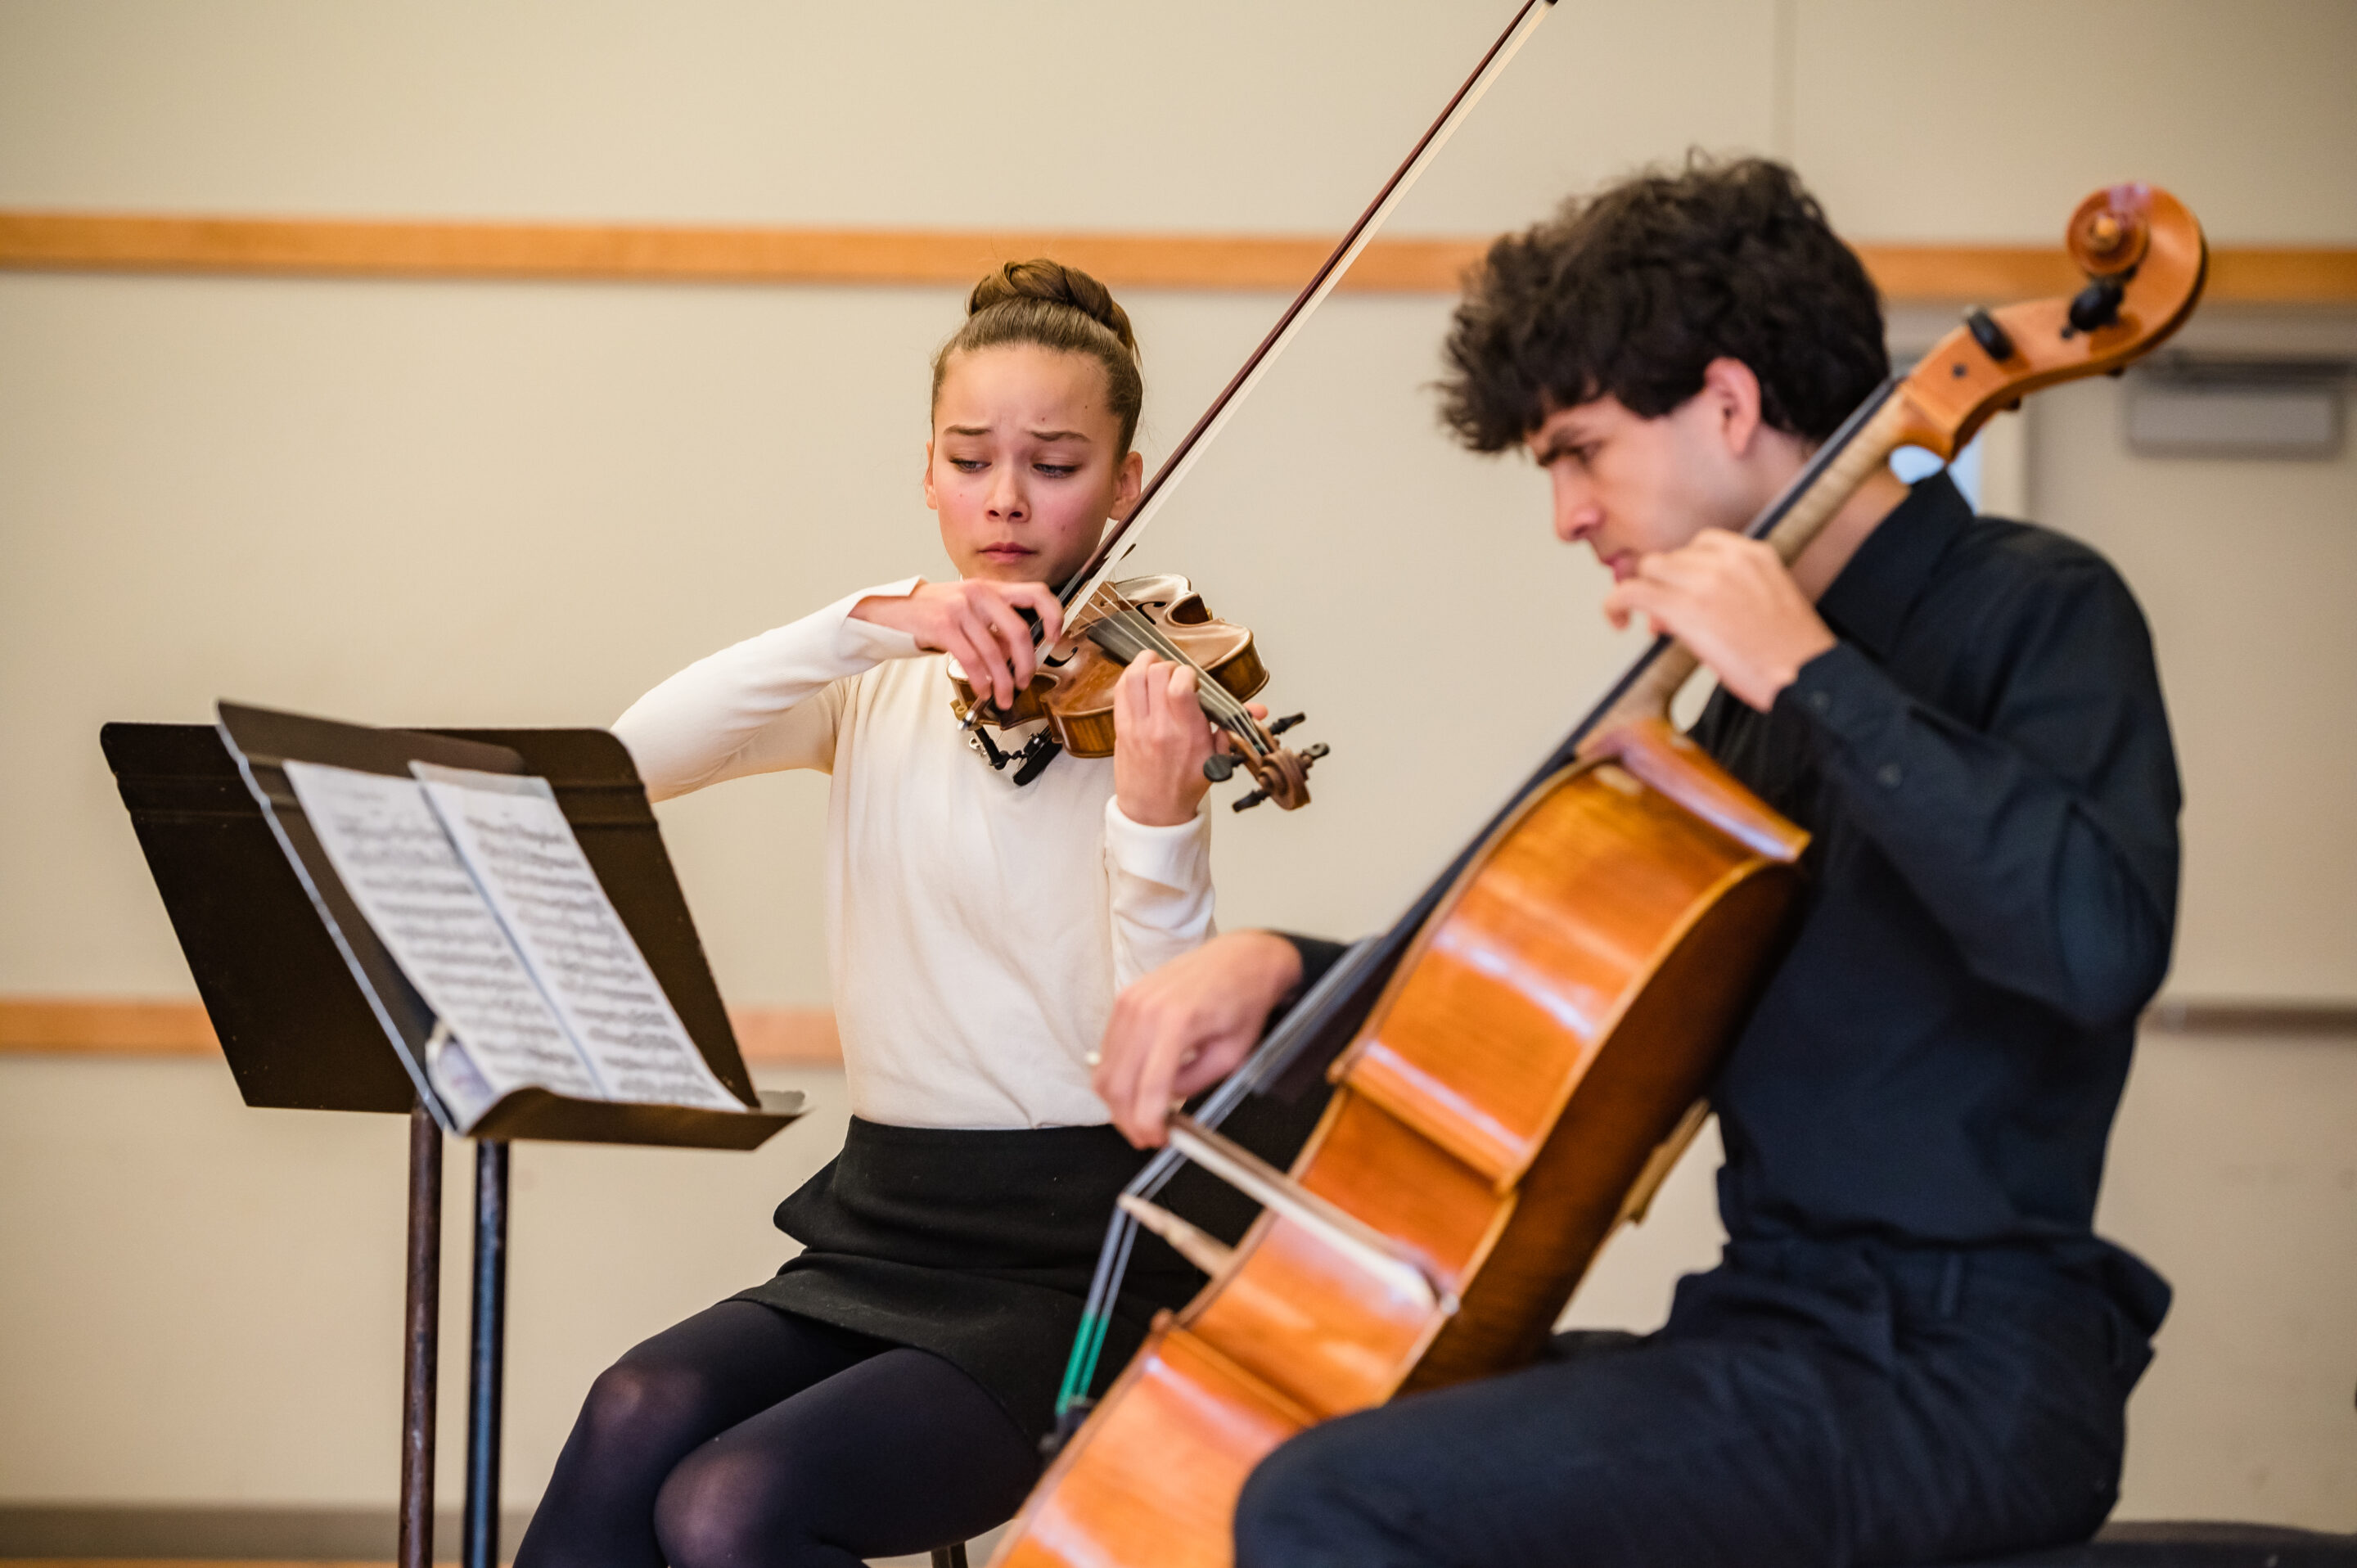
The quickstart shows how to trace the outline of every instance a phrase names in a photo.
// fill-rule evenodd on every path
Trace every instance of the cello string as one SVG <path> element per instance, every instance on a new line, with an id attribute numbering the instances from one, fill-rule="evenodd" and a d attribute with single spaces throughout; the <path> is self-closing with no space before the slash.
<path id="1" fill-rule="evenodd" d="M 1094 557 L 1059 590 L 1062 603 L 1086 602 L 1135 542 L 1135 538 L 1231 414 L 1373 237 L 1374 231 L 1406 194 L 1557 1 L 1525 0 L 1512 19 L 1340 242 L 1148 483 L 1129 515 L 1100 544 Z M 1100 1321 L 1128 1260 L 1127 1234 L 1135 1227 L 1118 1208 L 1108 1229 L 1059 1405 L 1060 1418 L 1092 1379 L 1103 1329 L 1089 1344 L 1092 1321 Z M 1166 1146 L 1134 1180 L 1129 1190 L 1144 1197 L 1159 1190 L 1184 1158 Z M 1076 1392 L 1072 1379 L 1084 1356 L 1088 1369 Z M 979 722 L 979 703 L 966 718 L 967 728 Z M 1348 964 L 1348 957 L 1326 978 L 1334 979 Z"/>
<path id="2" fill-rule="evenodd" d="M 1482 846 L 1529 795 L 1576 758 L 1577 748 L 1597 725 L 1674 642 L 1663 635 L 1652 642 L 1393 926 L 1356 944 L 1267 1036 L 1199 1114 L 1198 1120 L 1213 1128 L 1248 1095 L 1270 1087 L 1323 1033 L 1330 1021 L 1362 997 L 1368 986 L 1383 984 L 1396 960 Z M 1744 530 L 1745 537 L 1764 538 L 1800 502 L 1902 385 L 1905 379 L 1894 373 L 1869 394 Z"/>
<path id="3" fill-rule="evenodd" d="M 1456 881 L 1467 863 L 1511 811 L 1567 762 L 1597 722 L 1673 642 L 1670 638 L 1656 638 L 1598 703 L 1398 922 L 1383 934 L 1356 942 L 1262 1041 L 1243 1064 L 1204 1101 L 1196 1116 L 1205 1126 L 1217 1127 L 1247 1098 L 1266 1089 L 1335 1015 L 1362 993 L 1365 982 L 1379 983 L 1387 976 L 1389 964 Z M 1764 537 L 1801 500 L 1902 383 L 1893 375 L 1863 402 L 1745 530 L 1748 537 Z M 1179 1157 L 1167 1148 L 1143 1169 L 1129 1190 L 1148 1197 L 1167 1182 Z M 1116 1213 L 1116 1222 L 1127 1222 L 1126 1214 Z M 1111 1258 L 1110 1235 L 1104 1261 Z"/>

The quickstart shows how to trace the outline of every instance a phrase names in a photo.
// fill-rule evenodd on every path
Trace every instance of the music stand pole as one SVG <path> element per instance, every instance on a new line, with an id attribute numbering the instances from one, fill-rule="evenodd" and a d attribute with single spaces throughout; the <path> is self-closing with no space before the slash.
<path id="1" fill-rule="evenodd" d="M 404 1416 L 397 1555 L 399 1568 L 432 1568 L 434 1542 L 434 1501 L 443 1133 L 422 1103 L 412 1110 L 410 1122 Z"/>
<path id="2" fill-rule="evenodd" d="M 463 1568 L 497 1568 L 499 1555 L 505 1266 L 507 1247 L 510 1146 L 505 1141 L 483 1140 L 477 1143 L 468 1455 L 461 1557 Z"/>

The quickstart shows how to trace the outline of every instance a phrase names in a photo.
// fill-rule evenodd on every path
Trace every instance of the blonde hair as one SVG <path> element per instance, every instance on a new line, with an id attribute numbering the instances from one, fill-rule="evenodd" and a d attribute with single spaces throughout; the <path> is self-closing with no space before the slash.
<path id="1" fill-rule="evenodd" d="M 1142 408 L 1143 390 L 1135 338 L 1127 315 L 1102 283 L 1081 270 L 1045 258 L 1009 263 L 977 282 L 968 299 L 966 322 L 939 349 L 932 361 L 931 400 L 936 407 L 948 365 L 954 355 L 1007 344 L 1029 344 L 1057 351 L 1087 355 L 1099 362 L 1106 375 L 1109 404 L 1121 426 L 1117 459 L 1129 453 Z"/>

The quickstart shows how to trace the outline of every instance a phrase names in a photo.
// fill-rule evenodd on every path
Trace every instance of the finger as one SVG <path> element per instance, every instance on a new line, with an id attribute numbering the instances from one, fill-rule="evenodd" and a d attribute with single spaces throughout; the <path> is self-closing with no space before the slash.
<path id="1" fill-rule="evenodd" d="M 1149 728 L 1158 734 L 1167 728 L 1168 703 L 1167 692 L 1169 666 L 1168 662 L 1152 654 L 1143 654 L 1130 666 L 1132 710 L 1134 716 L 1142 728 Z"/>
<path id="2" fill-rule="evenodd" d="M 976 682 L 988 682 L 996 706 L 1003 712 L 1011 706 L 1013 695 L 1012 675 L 1006 652 L 970 602 L 963 606 L 955 624 L 974 650 L 975 663 L 968 664 L 969 677 Z"/>
<path id="3" fill-rule="evenodd" d="M 1006 597 L 993 595 L 984 601 L 982 607 L 989 627 L 1005 650 L 1016 691 L 1027 689 L 1036 668 L 1036 652 L 1030 627 L 1024 621 Z"/>
<path id="4" fill-rule="evenodd" d="M 1166 684 L 1166 693 L 1170 709 L 1175 713 L 1182 713 L 1189 707 L 1200 708 L 1194 699 L 1198 684 L 1198 671 L 1189 664 L 1173 664 Z"/>
<path id="5" fill-rule="evenodd" d="M 961 612 L 949 623 L 948 637 L 955 643 L 954 655 L 966 671 L 970 685 L 1003 712 L 1009 701 L 1004 670 L 995 640 L 985 637 L 970 617 Z"/>
<path id="6" fill-rule="evenodd" d="M 1032 611 L 1041 621 L 1041 643 L 1050 646 L 1061 637 L 1064 608 L 1054 591 L 1043 583 L 999 584 L 1006 600 Z"/>
<path id="7" fill-rule="evenodd" d="M 1170 1054 L 1166 1036 L 1167 1025 L 1151 1017 L 1141 1021 L 1136 1034 L 1133 1035 L 1128 1072 L 1106 1103 L 1122 1133 L 1137 1147 L 1156 1147 L 1165 1142 L 1170 1078 L 1163 1061 Z"/>
<path id="8" fill-rule="evenodd" d="M 1132 1117 L 1135 1127 L 1156 1147 L 1167 1141 L 1168 1117 L 1178 1094 L 1175 1085 L 1181 1062 L 1189 1048 L 1189 1034 L 1182 1016 L 1165 1020 L 1134 1090 Z"/>
<path id="9" fill-rule="evenodd" d="M 1125 731 L 1134 740 L 1150 718 L 1146 696 L 1154 654 L 1142 653 L 1124 669 L 1117 682 L 1114 695 L 1117 735 Z"/>
<path id="10" fill-rule="evenodd" d="M 978 702 L 991 702 L 994 696 L 988 668 L 968 637 L 952 624 L 944 626 L 940 639 L 942 649 L 963 671 Z"/>
<path id="11" fill-rule="evenodd" d="M 1136 1140 L 1129 1117 L 1129 1106 L 1137 1074 L 1137 1055 L 1141 1042 L 1134 1015 L 1135 1008 L 1128 998 L 1118 999 L 1100 1046 L 1100 1062 L 1092 1076 L 1092 1086 L 1118 1129 L 1135 1144 Z"/>

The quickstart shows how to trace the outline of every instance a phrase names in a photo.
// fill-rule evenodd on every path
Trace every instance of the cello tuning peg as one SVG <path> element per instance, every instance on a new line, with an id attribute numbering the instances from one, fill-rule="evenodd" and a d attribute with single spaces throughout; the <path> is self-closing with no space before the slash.
<path id="1" fill-rule="evenodd" d="M 1268 798 L 1267 790 L 1261 789 L 1256 789 L 1236 799 L 1232 807 L 1232 811 L 1241 812 L 1265 802 Z"/>
<path id="2" fill-rule="evenodd" d="M 2068 309 L 2069 325 L 2079 333 L 2088 333 L 2116 324 L 2126 290 L 2120 279 L 2112 275 L 2093 279 L 2073 297 Z"/>
<path id="3" fill-rule="evenodd" d="M 1234 772 L 1237 765 L 1232 756 L 1215 752 L 1206 757 L 1201 766 L 1202 774 L 1212 783 L 1225 782 Z"/>
<path id="4" fill-rule="evenodd" d="M 1994 361 L 2002 362 L 2013 358 L 2015 347 L 2009 336 L 1986 309 L 1976 305 L 1965 313 L 1964 321 L 1972 336 Z"/>
<path id="5" fill-rule="evenodd" d="M 1271 721 L 1268 726 L 1269 735 L 1274 736 L 1281 735 L 1305 720 L 1307 714 L 1297 713 Z"/>

